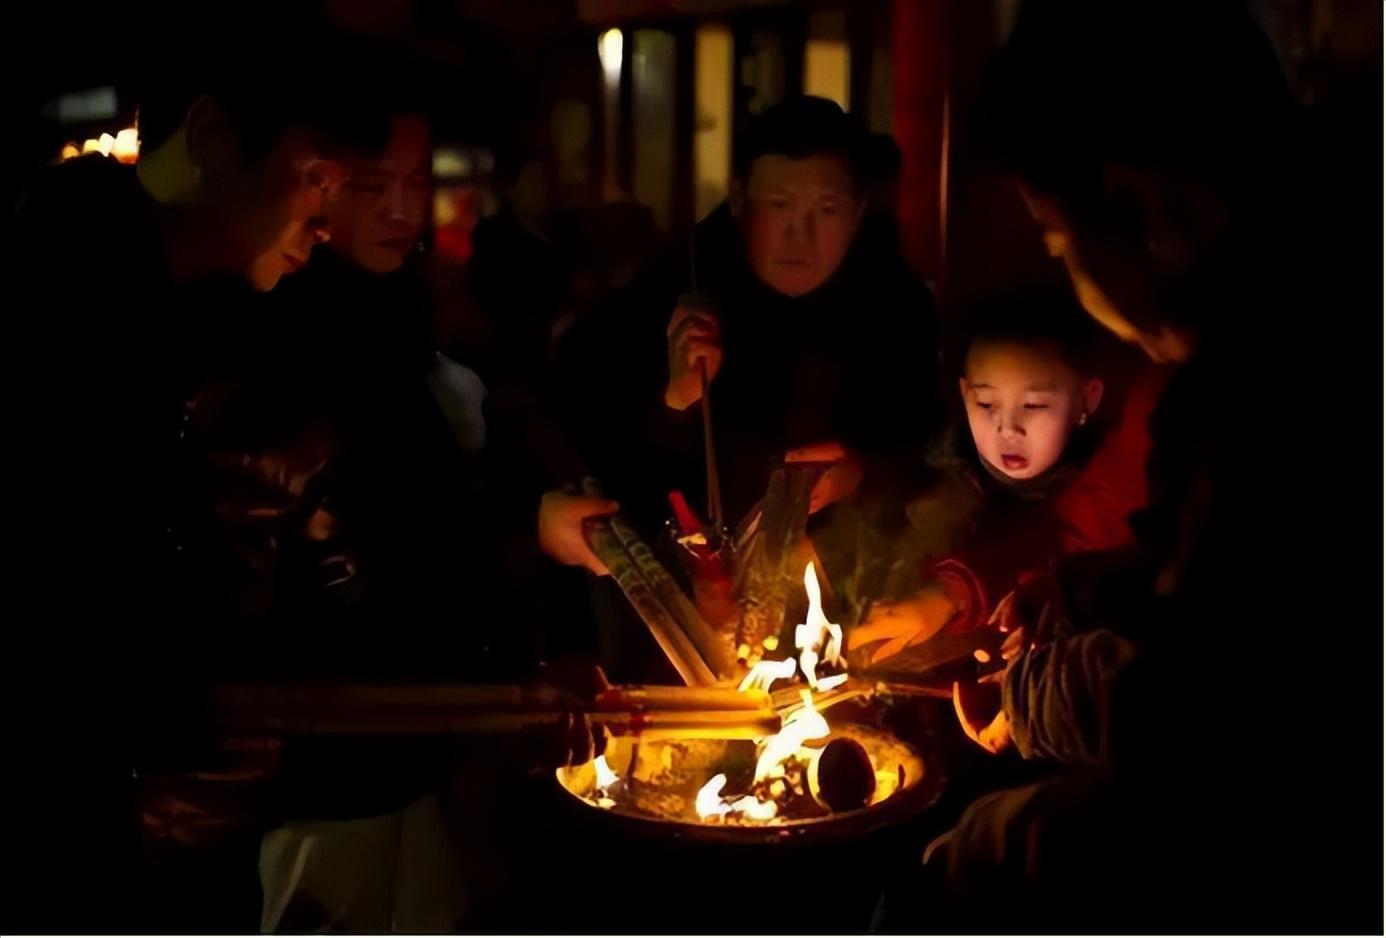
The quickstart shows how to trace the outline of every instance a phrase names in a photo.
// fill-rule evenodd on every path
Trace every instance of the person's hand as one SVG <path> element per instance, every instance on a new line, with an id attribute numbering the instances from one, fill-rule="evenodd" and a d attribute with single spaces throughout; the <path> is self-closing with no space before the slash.
<path id="1" fill-rule="evenodd" d="M 137 771 L 134 789 L 138 828 L 143 845 L 154 850 L 172 847 L 207 848 L 254 829 L 262 822 L 268 789 L 279 773 L 281 746 L 278 738 L 222 740 L 216 751 L 204 757 L 205 764 L 183 771 Z"/>
<path id="2" fill-rule="evenodd" d="M 1023 576 L 1016 589 L 1000 600 L 987 623 L 1007 636 L 1001 647 L 1002 658 L 1008 663 L 1037 645 L 1048 641 L 1056 620 L 1057 585 L 1051 576 L 1040 575 Z"/>
<path id="3" fill-rule="evenodd" d="M 810 495 L 810 515 L 821 509 L 851 496 L 861 483 L 864 473 L 864 468 L 860 457 L 848 450 L 837 441 L 827 441 L 787 451 L 785 455 L 785 463 L 819 462 L 832 464 L 818 481 Z"/>
<path id="4" fill-rule="evenodd" d="M 548 768 L 569 768 L 585 765 L 604 753 L 606 745 L 606 734 L 601 726 L 593 723 L 587 713 L 566 714 L 559 720 L 553 731 Z"/>
<path id="5" fill-rule="evenodd" d="M 605 751 L 606 735 L 602 726 L 593 723 L 587 713 L 574 711 L 565 713 L 554 722 L 528 737 L 529 743 L 527 759 L 532 769 L 549 770 L 560 768 L 570 768 L 587 764 Z M 611 686 L 601 668 L 579 660 L 541 664 L 540 680 L 570 700 L 574 706 L 581 706 L 580 702 L 592 700 Z"/>
<path id="6" fill-rule="evenodd" d="M 897 603 L 873 605 L 865 621 L 848 634 L 848 649 L 855 650 L 879 641 L 885 642 L 871 654 L 870 664 L 877 664 L 912 646 L 928 640 L 940 631 L 956 612 L 956 606 L 945 590 L 938 587 L 927 587 L 910 597 Z"/>
<path id="7" fill-rule="evenodd" d="M 615 501 L 583 495 L 574 495 L 553 489 L 542 496 L 538 514 L 538 539 L 541 550 L 558 563 L 570 566 L 581 566 L 600 576 L 605 576 L 610 572 L 588 545 L 583 532 L 584 519 L 612 514 L 619 510 L 619 504 Z"/>
<path id="8" fill-rule="evenodd" d="M 668 324 L 666 331 L 669 377 L 665 395 L 665 404 L 672 409 L 682 411 L 702 398 L 702 384 L 698 363 L 703 361 L 709 383 L 715 377 L 723 361 L 720 325 L 715 315 L 705 307 L 696 306 L 681 299 Z"/>
<path id="9" fill-rule="evenodd" d="M 999 698 L 999 691 L 993 684 L 978 684 L 954 682 L 952 694 L 955 712 L 966 735 L 980 747 L 994 754 L 1002 752 L 1012 744 L 1009 720 Z"/>

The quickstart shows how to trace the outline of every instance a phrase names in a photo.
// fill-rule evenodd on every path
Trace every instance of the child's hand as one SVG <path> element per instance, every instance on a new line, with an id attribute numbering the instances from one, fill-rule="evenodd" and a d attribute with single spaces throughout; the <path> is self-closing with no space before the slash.
<path id="1" fill-rule="evenodd" d="M 980 684 L 965 684 L 953 682 L 953 700 L 955 711 L 968 738 L 987 751 L 997 755 L 1012 744 L 1009 720 L 996 694 L 994 685 Z"/>
<path id="2" fill-rule="evenodd" d="M 1041 575 L 1024 577 L 1014 590 L 1001 600 L 987 622 L 1008 636 L 1000 649 L 1003 659 L 1009 662 L 1035 646 L 1049 641 L 1057 618 L 1058 588 L 1052 577 Z"/>
<path id="3" fill-rule="evenodd" d="M 905 649 L 928 640 L 940 631 L 956 612 L 956 605 L 940 587 L 927 587 L 908 599 L 894 604 L 880 604 L 873 606 L 867 619 L 848 634 L 848 650 L 855 650 L 882 640 L 883 645 L 872 653 L 869 664 L 874 665 L 899 653 Z"/>

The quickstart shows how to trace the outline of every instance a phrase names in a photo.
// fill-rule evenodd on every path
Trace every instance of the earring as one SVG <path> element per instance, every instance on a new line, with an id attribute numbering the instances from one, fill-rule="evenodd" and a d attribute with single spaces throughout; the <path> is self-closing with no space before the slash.
<path id="1" fill-rule="evenodd" d="M 1081 412 L 1077 425 L 1082 426 L 1086 424 L 1088 417 L 1087 412 Z"/>

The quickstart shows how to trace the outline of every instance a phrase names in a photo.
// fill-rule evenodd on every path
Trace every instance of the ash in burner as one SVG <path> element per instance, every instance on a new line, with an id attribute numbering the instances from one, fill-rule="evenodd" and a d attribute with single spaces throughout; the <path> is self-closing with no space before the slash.
<path id="1" fill-rule="evenodd" d="M 754 781 L 757 753 L 754 741 L 675 740 L 639 742 L 630 738 L 615 738 L 608 744 L 603 763 L 558 770 L 559 782 L 572 794 L 599 808 L 658 821 L 690 824 L 761 827 L 811 823 L 850 812 L 851 800 L 826 799 L 837 811 L 816 799 L 810 785 L 810 760 L 799 753 L 786 760 L 776 777 Z M 828 748 L 838 741 L 866 754 L 876 783 L 868 798 L 857 798 L 858 810 L 867 810 L 921 781 L 925 768 L 922 758 L 912 747 L 882 729 L 846 723 L 834 729 Z M 866 781 L 855 777 L 851 784 L 864 790 Z M 705 817 L 698 813 L 700 793 Z M 721 785 L 710 784 L 719 776 L 724 777 Z"/>

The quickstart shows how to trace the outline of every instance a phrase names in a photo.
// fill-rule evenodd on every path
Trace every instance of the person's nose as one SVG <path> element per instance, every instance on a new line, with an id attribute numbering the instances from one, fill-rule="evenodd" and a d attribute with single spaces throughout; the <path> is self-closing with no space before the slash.
<path id="1" fill-rule="evenodd" d="M 384 199 L 382 205 L 382 217 L 388 221 L 399 221 L 404 219 L 404 183 L 402 178 L 393 180 L 387 185 Z"/>
<path id="2" fill-rule="evenodd" d="M 810 243 L 811 235 L 809 229 L 811 223 L 807 214 L 799 212 L 790 212 L 785 223 L 784 238 L 787 243 L 797 246 Z"/>
<path id="3" fill-rule="evenodd" d="M 998 413 L 997 433 L 1003 441 L 1012 441 L 1025 436 L 1025 430 L 1017 412 L 1013 410 L 1005 410 Z"/>

